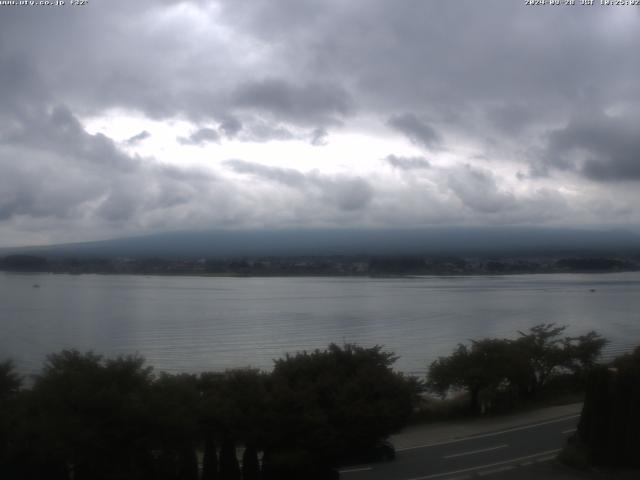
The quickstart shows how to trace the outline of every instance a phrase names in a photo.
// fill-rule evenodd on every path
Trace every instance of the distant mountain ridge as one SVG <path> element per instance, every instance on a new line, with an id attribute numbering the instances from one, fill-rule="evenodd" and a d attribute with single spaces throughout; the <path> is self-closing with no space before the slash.
<path id="1" fill-rule="evenodd" d="M 362 230 L 348 229 L 244 231 L 184 231 L 98 241 L 33 247 L 0 248 L 0 256 L 18 253 L 51 257 L 96 257 L 109 258 L 120 257 L 143 258 L 211 258 L 285 256 L 375 255 L 486 254 L 516 254 L 567 253 L 617 251 L 640 251 L 640 235 L 622 230 L 594 230 L 531 228 L 474 228 L 459 227 L 448 228 L 388 230 L 378 229 Z"/>

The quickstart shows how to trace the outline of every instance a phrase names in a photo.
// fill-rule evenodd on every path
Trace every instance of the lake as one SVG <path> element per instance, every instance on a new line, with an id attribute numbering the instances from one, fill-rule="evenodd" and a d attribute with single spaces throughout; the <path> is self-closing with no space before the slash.
<path id="1" fill-rule="evenodd" d="M 108 355 L 140 353 L 158 370 L 173 372 L 195 372 L 248 366 L 269 369 L 273 360 L 287 352 L 324 347 L 331 343 L 354 342 L 364 346 L 383 345 L 400 356 L 395 368 L 408 373 L 423 374 L 429 362 L 452 351 L 457 343 L 485 337 L 517 337 L 518 331 L 546 321 L 570 326 L 566 333 L 579 334 L 594 329 L 610 340 L 605 353 L 607 358 L 640 344 L 640 273 L 390 278 L 247 278 L 24 274 L 0 273 L 0 358 L 12 357 L 21 373 L 37 373 L 46 355 L 69 347 Z"/>

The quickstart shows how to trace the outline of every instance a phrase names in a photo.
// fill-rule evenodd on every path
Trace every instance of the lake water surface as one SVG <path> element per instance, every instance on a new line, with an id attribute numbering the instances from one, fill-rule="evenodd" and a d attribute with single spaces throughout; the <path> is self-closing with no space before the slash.
<path id="1" fill-rule="evenodd" d="M 11 357 L 24 374 L 38 371 L 46 354 L 68 347 L 110 355 L 140 352 L 157 370 L 194 372 L 248 366 L 270 369 L 273 360 L 286 352 L 325 347 L 331 342 L 353 342 L 366 346 L 381 344 L 400 355 L 395 367 L 408 373 L 424 373 L 429 362 L 452 351 L 457 343 L 485 337 L 515 337 L 519 331 L 547 321 L 570 326 L 567 333 L 578 334 L 594 329 L 610 340 L 605 353 L 610 356 L 640 344 L 640 273 L 394 278 L 241 278 L 18 274 L 0 273 L 0 358 Z"/>

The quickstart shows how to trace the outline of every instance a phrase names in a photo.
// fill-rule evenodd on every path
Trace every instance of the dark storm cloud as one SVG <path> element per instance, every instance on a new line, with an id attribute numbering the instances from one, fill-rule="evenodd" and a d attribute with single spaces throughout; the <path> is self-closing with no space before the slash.
<path id="1" fill-rule="evenodd" d="M 148 131 L 144 130 L 126 140 L 125 143 L 129 145 L 135 145 L 150 137 L 151 135 Z"/>
<path id="2" fill-rule="evenodd" d="M 438 147 L 441 143 L 441 138 L 437 131 L 432 127 L 419 119 L 413 114 L 407 114 L 391 116 L 387 123 L 392 128 L 405 135 L 414 144 L 431 149 Z"/>
<path id="3" fill-rule="evenodd" d="M 638 133 L 639 117 L 613 117 L 592 111 L 591 114 L 573 120 L 564 128 L 553 131 L 549 136 L 548 149 L 542 153 L 544 161 L 556 168 L 574 170 L 595 181 L 629 181 L 640 180 L 640 137 Z"/>
<path id="4" fill-rule="evenodd" d="M 220 140 L 220 134 L 215 130 L 211 128 L 202 128 L 194 132 L 187 137 L 179 137 L 178 142 L 184 145 L 203 145 L 211 142 L 218 143 Z"/>
<path id="5" fill-rule="evenodd" d="M 404 157 L 393 155 L 389 155 L 384 159 L 388 164 L 397 169 L 404 170 L 430 169 L 431 165 L 430 162 L 423 157 Z"/>

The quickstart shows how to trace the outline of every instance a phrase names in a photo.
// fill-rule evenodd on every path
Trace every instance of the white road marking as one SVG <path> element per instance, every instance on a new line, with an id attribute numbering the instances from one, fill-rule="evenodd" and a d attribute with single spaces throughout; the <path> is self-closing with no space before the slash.
<path id="1" fill-rule="evenodd" d="M 464 473 L 476 471 L 513 463 L 534 458 L 558 453 L 561 449 L 555 449 L 553 450 L 545 451 L 534 454 L 502 461 L 489 464 L 472 467 L 454 471 L 445 472 L 419 477 L 414 477 L 406 480 L 426 480 Z"/>
<path id="2" fill-rule="evenodd" d="M 512 465 L 508 465 L 508 466 L 497 467 L 489 470 L 485 470 L 480 472 L 478 472 L 478 476 L 484 476 L 502 472 L 511 470 L 515 468 L 516 467 Z"/>
<path id="3" fill-rule="evenodd" d="M 363 467 L 359 468 L 355 468 L 351 469 L 339 470 L 340 475 L 341 474 L 348 473 L 353 473 L 357 472 L 368 471 L 372 470 L 372 467 Z"/>
<path id="4" fill-rule="evenodd" d="M 542 458 L 538 458 L 534 461 L 537 463 L 542 463 L 554 460 L 556 457 L 556 455 L 549 455 L 551 456 L 540 457 Z"/>
<path id="5" fill-rule="evenodd" d="M 571 428 L 573 429 L 568 429 L 561 432 L 563 434 L 567 434 L 572 433 L 577 431 L 577 428 Z"/>
<path id="6" fill-rule="evenodd" d="M 452 458 L 469 455 L 486 452 L 504 448 L 508 447 L 508 445 L 506 444 L 505 444 L 493 447 L 489 447 L 481 449 L 470 451 L 447 455 L 443 457 L 443 458 L 447 459 Z"/>
<path id="7" fill-rule="evenodd" d="M 396 448 L 396 452 L 412 450 L 455 443 L 489 437 L 503 434 L 537 427 L 550 424 L 563 422 L 564 421 L 580 417 L 580 414 L 569 416 L 543 422 L 506 429 L 501 431 L 488 433 L 486 434 L 474 435 L 462 438 L 454 439 L 441 442 L 437 442 L 402 448 Z"/>

